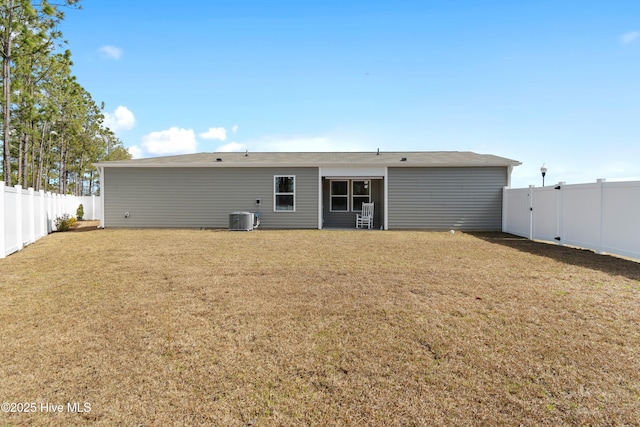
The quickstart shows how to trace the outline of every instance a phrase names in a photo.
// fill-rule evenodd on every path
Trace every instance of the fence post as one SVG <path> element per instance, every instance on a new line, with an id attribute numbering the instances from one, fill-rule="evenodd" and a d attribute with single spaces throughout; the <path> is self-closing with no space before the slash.
<path id="1" fill-rule="evenodd" d="M 52 233 L 53 229 L 53 196 L 52 194 L 49 190 L 47 193 L 46 191 L 47 203 L 47 234 L 48 234 Z"/>
<path id="2" fill-rule="evenodd" d="M 0 181 L 0 259 L 6 258 L 6 248 L 5 225 L 5 185 L 4 181 Z"/>
<path id="3" fill-rule="evenodd" d="M 95 211 L 96 213 L 95 204 L 95 195 L 92 194 L 91 196 L 92 208 L 92 215 L 91 220 L 95 220 L 96 218 L 96 216 Z"/>
<path id="4" fill-rule="evenodd" d="M 46 203 L 44 190 L 39 190 L 39 198 L 40 202 L 38 207 L 40 223 L 41 231 L 41 235 L 37 237 L 39 238 L 43 237 L 47 235 L 47 226 Z"/>
<path id="5" fill-rule="evenodd" d="M 51 211 L 50 224 L 50 228 L 51 232 L 55 231 L 55 220 L 57 216 L 58 210 L 58 205 L 57 207 L 58 202 L 57 195 L 56 193 L 50 193 L 51 199 Z"/>
<path id="6" fill-rule="evenodd" d="M 558 185 L 560 187 L 558 196 L 557 205 L 556 235 L 556 239 L 559 245 L 562 246 L 564 245 L 563 241 L 564 237 L 564 219 L 565 215 L 564 208 L 564 188 L 567 182 L 559 182 Z"/>
<path id="7" fill-rule="evenodd" d="M 603 254 L 604 228 L 604 213 L 605 205 L 604 188 L 606 179 L 597 179 L 597 181 L 599 188 L 600 205 L 599 220 L 599 238 L 598 245 L 596 249 L 596 254 Z"/>
<path id="8" fill-rule="evenodd" d="M 58 216 L 59 216 L 60 212 L 60 196 L 57 192 L 52 194 L 53 199 L 53 203 L 52 230 L 57 231 L 57 226 L 56 228 L 55 221 Z"/>
<path id="9" fill-rule="evenodd" d="M 55 220 L 59 215 L 60 213 L 60 195 L 57 193 L 52 193 L 54 204 L 53 212 L 53 216 L 52 218 L 54 222 L 52 228 L 56 231 Z"/>
<path id="10" fill-rule="evenodd" d="M 35 229 L 36 217 L 37 217 L 35 207 L 35 195 L 34 188 L 30 187 L 28 189 L 28 198 L 29 213 L 27 219 L 29 222 L 29 243 L 35 243 L 36 239 L 35 233 Z"/>
<path id="11" fill-rule="evenodd" d="M 529 237 L 528 235 L 529 240 L 533 240 L 534 236 L 534 216 L 533 212 L 534 208 L 534 194 L 535 186 L 530 184 L 529 189 Z"/>
<path id="12" fill-rule="evenodd" d="M 18 245 L 18 251 L 22 250 L 24 246 L 23 225 L 22 193 L 22 189 L 21 185 L 15 185 L 14 187 L 16 191 L 16 205 L 15 209 L 16 221 L 16 226 Z"/>

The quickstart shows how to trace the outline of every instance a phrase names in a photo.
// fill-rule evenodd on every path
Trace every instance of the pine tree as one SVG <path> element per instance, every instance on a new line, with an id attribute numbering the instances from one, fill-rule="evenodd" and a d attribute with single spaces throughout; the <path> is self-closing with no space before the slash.
<path id="1" fill-rule="evenodd" d="M 79 5 L 79 0 L 65 0 L 59 5 L 51 5 L 46 0 L 39 3 L 34 3 L 30 0 L 4 0 L 0 5 L 0 54 L 2 58 L 2 121 L 3 159 L 2 163 L 3 179 L 10 186 L 14 181 L 12 173 L 12 154 L 13 138 L 11 122 L 12 118 L 13 97 L 12 84 L 12 67 L 15 67 L 16 61 L 45 51 L 50 51 L 52 42 L 62 36 L 56 29 L 57 24 L 65 17 L 59 7 L 63 6 L 75 6 Z M 18 161 L 24 154 L 25 148 L 24 143 L 18 148 Z M 21 167 L 18 176 L 24 175 L 24 171 Z"/>

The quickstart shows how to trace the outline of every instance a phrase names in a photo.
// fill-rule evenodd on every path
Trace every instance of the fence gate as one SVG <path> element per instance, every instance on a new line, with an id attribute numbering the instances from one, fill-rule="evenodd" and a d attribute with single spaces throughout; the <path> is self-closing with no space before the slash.
<path id="1" fill-rule="evenodd" d="M 608 183 L 599 179 L 597 183 L 567 185 L 563 183 L 553 186 L 538 188 L 533 186 L 523 189 L 504 189 L 503 198 L 503 231 L 512 234 L 531 239 L 591 249 L 598 253 L 608 253 L 640 259 L 640 181 Z"/>

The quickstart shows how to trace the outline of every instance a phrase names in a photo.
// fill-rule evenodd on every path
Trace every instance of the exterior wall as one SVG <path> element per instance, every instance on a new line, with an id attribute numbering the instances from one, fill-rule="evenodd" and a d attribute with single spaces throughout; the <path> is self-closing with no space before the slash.
<path id="1" fill-rule="evenodd" d="M 229 228 L 229 213 L 237 211 L 260 212 L 261 228 L 318 228 L 318 168 L 105 168 L 103 180 L 105 227 L 143 227 Z M 274 212 L 274 175 L 295 175 L 296 199 L 294 212 Z M 261 206 L 256 206 L 256 199 L 261 199 Z M 129 212 L 129 217 L 125 219 L 125 212 Z"/>
<path id="2" fill-rule="evenodd" d="M 502 188 L 507 185 L 508 171 L 506 167 L 414 168 L 408 167 L 398 168 L 388 168 L 388 224 L 390 229 L 455 229 L 471 231 L 500 231 L 502 227 Z"/>
<path id="3" fill-rule="evenodd" d="M 323 228 L 355 228 L 355 222 L 356 212 L 330 212 L 330 178 L 323 178 L 322 189 L 323 187 Z M 384 191 L 383 180 L 374 178 L 371 182 L 371 201 L 374 202 L 374 224 L 375 228 L 379 228 L 383 223 L 384 201 Z M 354 177 L 356 180 L 361 178 Z"/>

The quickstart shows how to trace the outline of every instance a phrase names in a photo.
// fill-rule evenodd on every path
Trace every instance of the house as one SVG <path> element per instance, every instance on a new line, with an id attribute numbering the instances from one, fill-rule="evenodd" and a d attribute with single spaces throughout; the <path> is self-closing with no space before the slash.
<path id="1" fill-rule="evenodd" d="M 294 229 L 355 228 L 355 216 L 364 202 L 375 202 L 374 228 L 379 229 L 427 229 L 502 230 L 502 189 L 510 184 L 511 169 L 521 162 L 496 156 L 469 152 L 379 152 L 282 152 L 204 153 L 97 163 L 100 174 L 102 197 L 102 227 L 228 228 L 230 213 L 239 211 L 260 212 L 261 228 Z"/>

